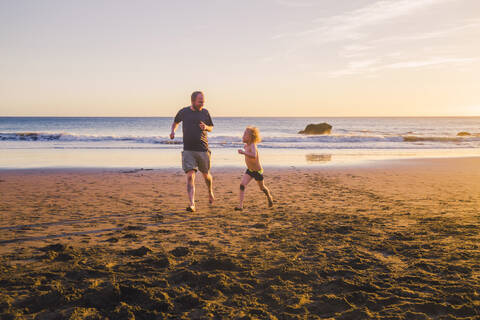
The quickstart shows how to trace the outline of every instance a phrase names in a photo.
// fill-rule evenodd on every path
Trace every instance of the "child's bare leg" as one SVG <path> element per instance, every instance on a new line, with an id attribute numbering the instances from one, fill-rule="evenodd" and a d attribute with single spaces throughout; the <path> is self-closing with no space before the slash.
<path id="1" fill-rule="evenodd" d="M 268 206 L 271 207 L 273 206 L 273 199 L 271 195 L 270 191 L 265 185 L 263 181 L 263 180 L 261 181 L 257 181 L 258 185 L 260 189 L 260 190 L 264 192 L 267 198 L 268 202 Z"/>
<path id="2" fill-rule="evenodd" d="M 248 184 L 252 179 L 252 177 L 247 174 L 244 174 L 242 178 L 242 180 L 240 185 L 239 202 L 239 206 L 235 208 L 240 210 L 243 209 L 243 204 L 245 192 L 246 187 Z"/>

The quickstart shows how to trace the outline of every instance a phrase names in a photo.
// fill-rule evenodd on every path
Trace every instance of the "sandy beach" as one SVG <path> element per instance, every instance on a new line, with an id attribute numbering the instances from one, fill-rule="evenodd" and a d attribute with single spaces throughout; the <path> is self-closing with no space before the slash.
<path id="1" fill-rule="evenodd" d="M 369 166 L 265 169 L 266 182 L 275 197 L 275 206 L 270 210 L 262 193 L 252 183 L 248 189 L 243 213 L 232 210 L 237 203 L 238 187 L 243 169 L 213 169 L 217 202 L 212 208 L 208 206 L 206 188 L 202 178 L 197 179 L 197 213 L 186 213 L 185 176 L 181 170 L 57 169 L 0 170 L 0 318 L 5 319 L 412 319 L 480 319 L 480 158 L 450 158 L 391 161 L 379 161 Z"/>

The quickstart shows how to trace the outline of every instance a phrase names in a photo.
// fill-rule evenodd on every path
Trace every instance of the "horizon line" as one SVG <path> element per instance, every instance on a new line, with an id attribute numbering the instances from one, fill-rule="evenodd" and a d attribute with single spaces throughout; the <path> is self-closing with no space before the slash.
<path id="1" fill-rule="evenodd" d="M 307 117 L 316 118 L 465 118 L 480 117 L 480 114 L 476 115 L 407 115 L 393 115 L 389 116 L 381 115 L 352 116 L 331 116 L 311 115 L 289 116 L 282 115 L 276 116 L 263 115 L 261 116 L 237 116 L 239 115 L 232 116 L 222 115 L 218 116 L 214 116 L 214 118 L 309 118 Z M 163 116 L 159 115 L 144 116 L 112 115 L 88 115 L 84 116 L 80 115 L 76 116 L 68 115 L 63 116 L 61 115 L 56 116 L 50 115 L 0 115 L 0 118 L 174 118 L 174 115 Z"/>

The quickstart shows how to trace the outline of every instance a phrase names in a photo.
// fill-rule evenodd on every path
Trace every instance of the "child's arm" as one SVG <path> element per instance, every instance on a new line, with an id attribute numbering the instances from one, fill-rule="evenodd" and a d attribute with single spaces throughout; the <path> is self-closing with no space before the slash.
<path id="1" fill-rule="evenodd" d="M 257 149 L 255 144 L 250 144 L 252 145 L 245 145 L 244 150 L 239 149 L 238 151 L 239 153 L 251 158 L 256 159 L 257 157 Z"/>

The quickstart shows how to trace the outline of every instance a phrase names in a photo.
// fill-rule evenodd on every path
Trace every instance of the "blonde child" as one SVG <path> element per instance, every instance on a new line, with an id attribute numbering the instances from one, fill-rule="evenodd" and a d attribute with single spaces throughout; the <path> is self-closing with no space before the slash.
<path id="1" fill-rule="evenodd" d="M 257 182 L 260 190 L 264 192 L 267 198 L 269 207 L 273 207 L 273 199 L 269 190 L 264 184 L 263 170 L 260 163 L 257 145 L 261 140 L 260 136 L 259 129 L 255 127 L 250 126 L 245 129 L 242 140 L 245 144 L 243 149 L 238 149 L 238 153 L 244 155 L 247 168 L 244 174 L 240 185 L 239 206 L 234 208 L 237 210 L 243 210 L 243 204 L 246 186 L 254 178 Z"/>

